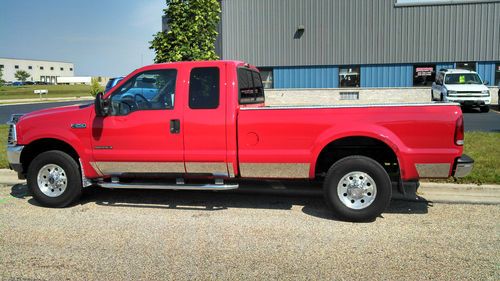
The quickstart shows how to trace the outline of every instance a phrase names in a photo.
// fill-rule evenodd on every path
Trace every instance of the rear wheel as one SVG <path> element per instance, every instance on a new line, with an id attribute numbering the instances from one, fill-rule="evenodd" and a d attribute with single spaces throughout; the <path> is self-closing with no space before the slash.
<path id="1" fill-rule="evenodd" d="M 28 167 L 27 180 L 28 186 L 32 193 L 34 198 L 42 205 L 50 207 L 64 207 L 70 204 L 80 197 L 82 188 L 81 176 L 78 165 L 74 159 L 64 152 L 54 150 L 42 153 L 35 158 Z"/>
<path id="2" fill-rule="evenodd" d="M 480 109 L 481 112 L 485 113 L 489 112 L 490 108 L 488 105 L 484 105 L 486 106 L 481 106 Z"/>
<path id="3" fill-rule="evenodd" d="M 329 168 L 324 184 L 324 194 L 326 202 L 330 206 L 334 213 L 342 219 L 350 221 L 366 221 L 375 219 L 378 216 L 386 209 L 390 202 L 392 191 L 391 181 L 385 169 L 377 162 L 370 158 L 363 156 L 349 156 L 338 161 Z"/>

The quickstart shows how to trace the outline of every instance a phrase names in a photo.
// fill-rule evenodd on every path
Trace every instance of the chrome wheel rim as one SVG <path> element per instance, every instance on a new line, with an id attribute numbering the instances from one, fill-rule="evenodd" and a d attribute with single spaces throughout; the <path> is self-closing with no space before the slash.
<path id="1" fill-rule="evenodd" d="M 67 175 L 65 171 L 60 166 L 53 164 L 47 164 L 40 169 L 38 173 L 37 180 L 38 186 L 41 192 L 45 195 L 49 197 L 57 197 L 61 195 L 66 190 L 68 181 L 67 180 Z"/>
<path id="2" fill-rule="evenodd" d="M 343 204 L 349 208 L 357 210 L 364 209 L 372 204 L 376 197 L 377 190 L 375 182 L 371 176 L 366 173 L 358 171 L 354 171 L 347 174 L 343 176 L 339 182 L 337 189 L 338 196 L 340 200 Z"/>

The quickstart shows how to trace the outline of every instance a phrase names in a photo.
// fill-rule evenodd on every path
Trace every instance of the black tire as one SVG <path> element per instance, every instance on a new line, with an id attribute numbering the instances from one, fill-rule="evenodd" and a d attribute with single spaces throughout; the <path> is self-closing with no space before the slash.
<path id="1" fill-rule="evenodd" d="M 44 206 L 61 208 L 69 205 L 80 197 L 82 190 L 82 184 L 80 170 L 76 161 L 71 156 L 61 151 L 53 150 L 42 153 L 34 158 L 28 167 L 27 178 L 28 186 L 37 202 Z M 62 172 L 59 170 L 61 177 L 61 185 L 63 176 L 64 178 L 64 189 L 59 189 L 60 194 L 54 193 L 50 193 L 51 186 L 47 187 L 39 186 L 38 179 L 39 172 L 43 178 L 43 173 L 47 169 L 48 173 L 51 170 L 43 167 L 59 167 L 62 168 Z M 56 189 L 56 193 L 58 188 L 54 188 L 52 192 Z M 48 197 L 47 193 L 53 195 Z M 41 190 L 45 188 L 45 193 Z"/>
<path id="2" fill-rule="evenodd" d="M 485 113 L 489 112 L 490 108 L 487 104 L 486 106 L 481 106 L 480 109 L 481 112 Z"/>
<path id="3" fill-rule="evenodd" d="M 433 94 L 433 90 L 431 90 L 431 101 L 435 101 Z"/>
<path id="4" fill-rule="evenodd" d="M 369 221 L 373 220 L 383 212 L 388 206 L 390 202 L 392 194 L 392 186 L 390 178 L 386 171 L 379 163 L 372 159 L 364 156 L 357 155 L 345 157 L 333 164 L 328 171 L 323 187 L 325 200 L 336 216 L 343 220 L 352 221 Z M 364 182 L 367 186 L 364 188 L 370 188 L 370 182 L 372 182 L 371 186 L 373 194 L 365 190 L 362 198 L 354 198 L 350 202 L 362 205 L 357 209 L 346 205 L 342 200 L 351 200 L 351 194 L 343 193 L 341 189 L 346 185 L 340 183 L 352 178 L 347 175 L 361 175 L 365 176 Z M 371 202 L 367 205 L 363 205 L 365 198 Z M 346 196 L 341 199 L 340 196 Z"/>
<path id="5" fill-rule="evenodd" d="M 442 93 L 440 95 L 440 101 L 443 102 L 444 102 L 444 97 Z"/>

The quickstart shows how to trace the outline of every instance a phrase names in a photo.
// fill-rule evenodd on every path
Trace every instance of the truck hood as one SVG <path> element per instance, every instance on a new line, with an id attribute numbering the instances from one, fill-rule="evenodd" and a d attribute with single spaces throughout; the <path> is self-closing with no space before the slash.
<path id="1" fill-rule="evenodd" d="M 458 91 L 464 92 L 469 91 L 480 91 L 489 90 L 487 89 L 489 88 L 482 84 L 481 85 L 467 84 L 460 84 L 454 85 L 456 84 L 447 84 L 446 87 L 447 90 Z"/>
<path id="2" fill-rule="evenodd" d="M 73 105 L 70 105 L 55 107 L 33 111 L 22 116 L 20 120 L 21 121 L 25 121 L 29 119 L 37 118 L 42 117 L 42 118 L 47 116 L 48 115 L 60 115 L 60 114 L 64 115 L 68 113 L 70 114 L 76 111 L 80 111 L 81 110 L 92 106 L 92 104 L 77 104 Z"/>

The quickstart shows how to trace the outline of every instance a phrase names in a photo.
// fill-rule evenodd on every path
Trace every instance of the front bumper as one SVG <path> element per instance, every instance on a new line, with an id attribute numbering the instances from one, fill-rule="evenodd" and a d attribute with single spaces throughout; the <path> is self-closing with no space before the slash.
<path id="1" fill-rule="evenodd" d="M 468 175 L 469 175 L 473 168 L 474 164 L 474 160 L 465 154 L 455 160 L 453 175 L 453 176 L 458 178 L 460 177 L 464 177 Z"/>
<path id="2" fill-rule="evenodd" d="M 459 103 L 462 106 L 481 106 L 490 105 L 491 103 L 491 97 L 457 97 L 449 96 L 445 98 L 447 102 Z"/>
<path id="3" fill-rule="evenodd" d="M 17 146 L 7 146 L 7 158 L 11 169 L 17 171 L 15 172 L 21 173 L 23 172 L 22 165 L 20 160 L 21 154 L 24 148 L 24 146 L 19 146 L 15 145 Z"/>

